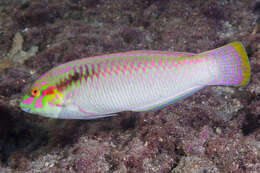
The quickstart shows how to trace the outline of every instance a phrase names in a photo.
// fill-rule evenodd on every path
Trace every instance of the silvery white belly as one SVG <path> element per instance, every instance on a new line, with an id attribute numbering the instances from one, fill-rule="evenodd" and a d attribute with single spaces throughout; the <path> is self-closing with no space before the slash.
<path id="1" fill-rule="evenodd" d="M 149 69 L 145 71 L 140 71 L 136 73 L 128 74 L 117 74 L 119 75 L 100 77 L 99 79 L 95 78 L 86 82 L 84 80 L 76 90 L 73 100 L 74 103 L 87 112 L 90 112 L 98 114 L 109 114 L 124 111 L 141 111 L 150 106 L 155 106 L 164 102 L 180 96 L 180 94 L 186 94 L 186 92 L 191 92 L 206 85 L 210 79 L 210 75 L 207 69 L 207 64 L 201 64 L 196 67 L 189 68 L 191 67 L 172 69 L 168 68 L 164 69 Z"/>

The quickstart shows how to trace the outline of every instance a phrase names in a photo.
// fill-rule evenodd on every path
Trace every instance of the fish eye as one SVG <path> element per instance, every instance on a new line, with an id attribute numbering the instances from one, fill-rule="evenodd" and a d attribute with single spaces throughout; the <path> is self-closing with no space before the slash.
<path id="1" fill-rule="evenodd" d="M 32 93 L 31 91 L 32 96 L 38 97 L 40 95 L 40 91 L 36 88 L 32 89 Z"/>

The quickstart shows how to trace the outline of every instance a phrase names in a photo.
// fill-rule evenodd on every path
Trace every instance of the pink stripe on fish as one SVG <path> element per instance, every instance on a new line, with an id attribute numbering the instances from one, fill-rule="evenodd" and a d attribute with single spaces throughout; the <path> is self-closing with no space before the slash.
<path id="1" fill-rule="evenodd" d="M 103 76 L 105 77 L 105 73 L 109 72 L 108 71 L 107 68 L 108 64 L 107 66 L 108 62 L 106 61 L 104 64 L 104 68 L 103 66 L 104 70 Z"/>
<path id="2" fill-rule="evenodd" d="M 43 82 L 42 80 L 41 85 L 46 85 L 48 83 L 44 81 Z"/>
<path id="3" fill-rule="evenodd" d="M 98 73 L 97 71 L 98 75 L 101 74 L 101 64 L 99 64 L 101 63 L 97 64 L 98 69 Z"/>
<path id="4" fill-rule="evenodd" d="M 123 66 L 122 71 L 124 75 L 128 70 L 127 63 L 126 61 L 125 61 L 122 62 Z"/>
<path id="5" fill-rule="evenodd" d="M 133 73 L 133 69 L 132 69 L 130 64 L 130 69 L 127 62 L 125 61 L 124 60 L 124 64 L 126 72 L 128 71 L 131 75 Z"/>
<path id="6" fill-rule="evenodd" d="M 33 85 L 39 89 L 41 89 L 41 88 L 39 84 L 36 83 Z"/>
<path id="7" fill-rule="evenodd" d="M 113 65 L 114 65 L 113 62 L 110 62 L 110 68 L 109 75 L 112 76 L 113 70 L 114 72 Z"/>
<path id="8" fill-rule="evenodd" d="M 42 98 L 41 96 L 40 98 L 36 99 L 34 105 L 35 108 L 42 108 L 42 102 L 41 104 Z"/>
<path id="9" fill-rule="evenodd" d="M 25 100 L 22 101 L 23 104 L 27 105 L 31 105 L 33 102 L 34 97 L 30 97 L 32 96 L 29 97 Z"/>
<path id="10" fill-rule="evenodd" d="M 144 63 L 143 72 L 145 72 L 145 70 L 149 68 L 148 66 L 148 62 L 146 61 L 142 62 Z"/>
<path id="11" fill-rule="evenodd" d="M 194 60 L 193 59 L 189 59 L 187 63 L 189 65 L 193 64 Z"/>
<path id="12" fill-rule="evenodd" d="M 159 59 L 158 64 L 161 68 L 162 65 L 162 61 L 163 60 Z"/>
<path id="13" fill-rule="evenodd" d="M 168 65 L 168 61 L 169 60 L 165 59 L 165 64 L 166 68 Z"/>
<path id="14" fill-rule="evenodd" d="M 173 59 L 171 63 L 172 66 L 170 67 L 175 67 L 176 69 L 177 65 L 177 64 Z"/>
<path id="15" fill-rule="evenodd" d="M 193 64 L 195 64 L 199 63 L 199 60 L 198 59 L 194 59 Z"/>
<path id="16" fill-rule="evenodd" d="M 167 51 L 145 51 L 146 53 L 141 52 L 143 51 L 129 51 L 131 52 L 119 53 L 111 54 L 107 55 L 97 56 L 91 57 L 91 59 L 95 60 L 100 60 L 106 58 L 110 58 L 124 56 L 128 57 L 133 56 L 144 56 L 155 55 L 162 56 L 164 55 L 176 57 L 183 56 L 192 56 L 196 55 L 192 53 L 180 52 L 171 52 L 167 53 Z M 81 60 L 76 60 L 72 62 L 74 63 L 81 63 L 85 61 L 85 59 L 79 59 Z"/>
<path id="17" fill-rule="evenodd" d="M 37 79 L 40 80 L 44 77 L 47 77 L 49 75 L 46 73 L 42 75 Z"/>
<path id="18" fill-rule="evenodd" d="M 151 63 L 150 69 L 151 68 L 155 67 L 154 66 L 154 60 L 152 59 L 150 63 Z"/>
<path id="19" fill-rule="evenodd" d="M 185 66 L 187 62 L 186 61 L 184 58 L 183 61 L 181 63 L 182 66 Z"/>
<path id="20" fill-rule="evenodd" d="M 53 107 L 65 107 L 63 105 L 59 104 L 55 104 L 51 102 L 48 102 L 49 105 Z"/>
<path id="21" fill-rule="evenodd" d="M 82 112 L 89 115 L 94 115 L 94 113 L 88 112 L 84 110 L 79 106 L 77 106 L 80 112 Z"/>
<path id="22" fill-rule="evenodd" d="M 64 107 L 64 106 L 60 104 L 57 104 L 54 106 L 59 107 Z"/>
<path id="23" fill-rule="evenodd" d="M 49 105 L 53 107 L 55 107 L 55 104 L 51 103 L 53 102 L 48 102 Z"/>
<path id="24" fill-rule="evenodd" d="M 114 71 L 116 75 L 118 75 L 120 71 L 120 62 L 118 62 L 114 65 L 116 65 L 116 67 Z"/>
<path id="25" fill-rule="evenodd" d="M 134 66 L 134 62 L 132 60 L 130 63 L 130 68 L 132 69 L 136 68 Z"/>
<path id="26" fill-rule="evenodd" d="M 91 75 L 90 76 L 91 80 L 93 80 L 95 72 L 95 68 L 94 64 L 91 64 Z"/>
<path id="27" fill-rule="evenodd" d="M 164 71 L 166 68 L 166 63 L 165 63 L 167 60 L 163 61 L 162 60 L 162 65 L 161 66 Z"/>

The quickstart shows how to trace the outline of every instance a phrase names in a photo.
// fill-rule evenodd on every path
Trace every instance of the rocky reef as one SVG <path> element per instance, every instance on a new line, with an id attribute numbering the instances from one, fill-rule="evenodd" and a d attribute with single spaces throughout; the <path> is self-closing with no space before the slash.
<path id="1" fill-rule="evenodd" d="M 1 0 L 0 6 L 0 173 L 19 172 L 91 173 L 152 172 L 160 173 L 211 172 L 260 172 L 260 17 L 260 1 L 256 0 L 247 1 L 241 0 L 181 0 L 66 0 L 62 1 L 42 0 Z M 57 65 L 71 60 L 108 53 L 145 49 L 200 53 L 237 40 L 241 41 L 247 50 L 251 66 L 251 80 L 248 86 L 237 87 L 210 86 L 187 98 L 157 111 L 141 113 L 122 112 L 119 116 L 88 121 L 70 120 L 57 120 L 45 118 L 23 112 L 18 108 L 18 104 L 24 92 L 38 76 Z"/>

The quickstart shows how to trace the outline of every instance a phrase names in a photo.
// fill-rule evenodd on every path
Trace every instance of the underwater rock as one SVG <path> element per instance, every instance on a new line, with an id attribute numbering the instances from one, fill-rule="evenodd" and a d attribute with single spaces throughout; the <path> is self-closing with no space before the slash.
<path id="1" fill-rule="evenodd" d="M 24 62 L 24 61 L 33 56 L 37 53 L 38 49 L 38 47 L 37 46 L 33 46 L 26 52 L 22 50 L 23 46 L 24 39 L 23 38 L 21 34 L 22 33 L 17 32 L 14 37 L 12 46 L 7 56 L 7 59 L 12 62 L 17 63 L 23 64 Z"/>

